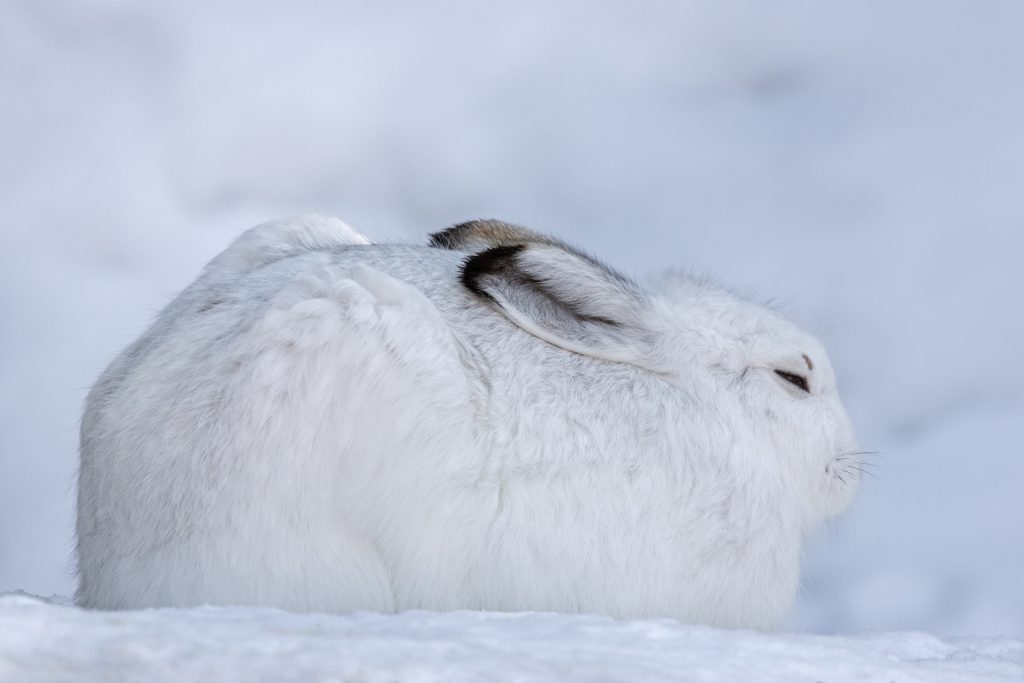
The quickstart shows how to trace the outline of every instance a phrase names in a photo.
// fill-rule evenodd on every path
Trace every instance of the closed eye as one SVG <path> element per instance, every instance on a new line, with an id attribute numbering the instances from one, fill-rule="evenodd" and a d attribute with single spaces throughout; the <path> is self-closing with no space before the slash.
<path id="1" fill-rule="evenodd" d="M 777 369 L 773 371 L 781 378 L 805 392 L 809 392 L 809 386 L 806 378 L 801 375 Z"/>

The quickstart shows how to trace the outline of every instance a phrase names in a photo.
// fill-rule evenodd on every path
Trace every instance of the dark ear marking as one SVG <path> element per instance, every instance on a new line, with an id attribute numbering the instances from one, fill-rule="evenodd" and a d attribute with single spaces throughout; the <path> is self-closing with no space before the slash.
<path id="1" fill-rule="evenodd" d="M 463 285 L 476 295 L 494 302 L 494 297 L 481 286 L 480 281 L 487 276 L 498 275 L 503 275 L 510 278 L 522 279 L 521 274 L 516 273 L 514 261 L 516 255 L 525 248 L 526 244 L 518 244 L 495 247 L 475 254 L 466 259 L 463 265 L 460 278 Z"/>
<path id="2" fill-rule="evenodd" d="M 560 296 L 555 292 L 541 279 L 525 271 L 517 262 L 517 258 L 527 247 L 526 243 L 494 247 L 468 257 L 463 264 L 460 276 L 461 283 L 475 295 L 494 303 L 498 303 L 494 295 L 484 287 L 483 280 L 492 277 L 514 285 L 528 288 L 542 295 L 579 321 L 615 327 L 622 327 L 623 323 L 608 317 L 585 312 L 578 303 Z"/>
<path id="3" fill-rule="evenodd" d="M 539 233 L 524 227 L 492 219 L 481 219 L 461 223 L 429 236 L 429 246 L 451 250 L 472 251 L 480 251 L 500 247 L 518 247 L 517 251 L 531 244 L 540 244 L 558 248 L 578 257 L 630 286 L 635 287 L 634 283 L 610 266 L 587 253 L 557 238 Z M 510 255 L 516 252 L 497 252 L 493 258 L 499 258 L 502 254 Z"/>
<path id="4" fill-rule="evenodd" d="M 637 285 L 595 260 L 553 240 L 495 245 L 467 256 L 463 262 L 459 277 L 462 285 L 477 299 L 491 304 L 511 322 L 527 333 L 564 350 L 608 361 L 629 363 L 653 369 L 649 354 L 652 342 L 651 332 L 645 324 L 648 297 Z"/>
<path id="5" fill-rule="evenodd" d="M 429 246 L 451 250 L 470 250 L 482 248 L 528 243 L 539 243 L 557 245 L 558 241 L 524 227 L 492 219 L 481 219 L 460 223 L 429 236 Z"/>
<path id="6" fill-rule="evenodd" d="M 456 250 L 461 242 L 459 235 L 467 224 L 466 222 L 429 235 L 428 244 L 431 247 L 449 250 Z"/>

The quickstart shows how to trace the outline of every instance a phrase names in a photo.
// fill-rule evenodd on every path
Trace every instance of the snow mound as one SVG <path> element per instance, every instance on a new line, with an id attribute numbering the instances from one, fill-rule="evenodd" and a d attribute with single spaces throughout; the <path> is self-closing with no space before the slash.
<path id="1" fill-rule="evenodd" d="M 664 620 L 621 621 L 599 616 L 569 616 L 545 613 L 410 612 L 396 615 L 361 613 L 345 616 L 288 613 L 272 609 L 226 608 L 161 609 L 126 612 L 93 612 L 20 594 L 0 595 L 0 680 L 25 682 L 138 680 L 147 682 L 291 680 L 380 682 L 401 681 L 653 681 L 676 680 L 725 681 L 1024 681 L 1024 642 L 1006 638 L 944 640 L 919 632 L 877 633 L 847 637 L 721 630 Z"/>

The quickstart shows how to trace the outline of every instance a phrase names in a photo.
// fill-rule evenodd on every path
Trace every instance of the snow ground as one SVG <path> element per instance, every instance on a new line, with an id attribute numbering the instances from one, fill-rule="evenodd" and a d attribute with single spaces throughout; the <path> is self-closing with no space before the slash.
<path id="1" fill-rule="evenodd" d="M 141 331 L 153 314 L 240 230 L 269 218 L 315 209 L 338 215 L 376 238 L 422 240 L 426 233 L 469 217 L 496 216 L 560 234 L 638 276 L 672 266 L 713 273 L 737 289 L 775 300 L 826 341 L 865 448 L 881 453 L 854 509 L 809 547 L 804 597 L 790 626 L 822 633 L 914 629 L 943 636 L 1024 636 L 1024 359 L 1024 268 L 1024 40 L 1024 5 L 1013 0 L 929 1 L 630 3 L 384 3 L 77 0 L 10 0 L 0 3 L 0 504 L 0 590 L 70 594 L 76 425 L 84 392 L 116 351 Z M 53 623 L 130 623 L 147 615 L 80 615 L 56 609 Z"/>
<path id="2" fill-rule="evenodd" d="M 21 596 L 0 596 L 0 680 L 22 682 L 140 680 L 148 683 L 192 681 L 356 681 L 363 683 L 450 681 L 627 681 L 631 683 L 672 680 L 737 682 L 868 681 L 906 682 L 1019 681 L 1024 677 L 1024 643 L 1006 638 L 941 639 L 921 632 L 877 633 L 847 637 L 727 631 L 663 620 L 616 621 L 605 617 L 560 615 L 545 613 L 411 612 L 395 615 L 360 613 L 349 616 L 299 615 L 272 610 L 208 608 L 111 613 L 89 612 Z"/>

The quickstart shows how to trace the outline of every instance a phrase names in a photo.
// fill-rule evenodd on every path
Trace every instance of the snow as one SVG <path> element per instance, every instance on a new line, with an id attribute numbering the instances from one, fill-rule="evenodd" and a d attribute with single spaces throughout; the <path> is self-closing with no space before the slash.
<path id="1" fill-rule="evenodd" d="M 117 680 L 174 681 L 382 681 L 627 681 L 634 683 L 671 680 L 788 682 L 813 681 L 1019 681 L 1024 675 L 1024 642 L 1006 638 L 941 639 L 925 633 L 877 633 L 845 637 L 721 630 L 664 620 L 615 621 L 607 617 L 542 613 L 410 612 L 394 615 L 359 613 L 348 616 L 300 615 L 267 609 L 211 608 L 147 610 L 125 613 L 89 612 L 24 596 L 0 596 L 0 681 L 108 681 L 115 671 Z"/>
<path id="2" fill-rule="evenodd" d="M 426 233 L 467 218 L 494 216 L 561 234 L 636 276 L 674 266 L 711 274 L 738 289 L 775 302 L 823 338 L 839 371 L 841 387 L 866 449 L 879 452 L 854 509 L 809 545 L 804 592 L 790 628 L 825 633 L 912 629 L 953 636 L 1024 637 L 1024 362 L 1020 351 L 1024 334 L 1024 207 L 1019 198 L 1024 175 L 1024 5 L 1013 0 L 941 1 L 630 3 L 454 3 L 217 2 L 135 3 L 124 0 L 17 0 L 0 4 L 0 402 L 0 590 L 70 594 L 77 419 L 86 390 L 112 356 L 142 330 L 155 312 L 240 230 L 269 218 L 313 210 L 336 214 L 376 239 L 422 240 Z M 909 661 L 928 638 L 916 635 L 883 657 L 885 639 L 762 636 L 750 639 L 750 647 L 837 648 L 882 667 Z M 138 644 L 161 628 L 151 615 L 96 615 L 48 606 L 12 605 L 6 601 L 3 619 L 44 619 L 56 626 L 139 627 Z M 936 671 L 954 672 L 961 641 L 935 641 Z M 208 614 L 211 628 L 243 628 L 241 613 L 180 614 L 181 624 Z M 708 648 L 742 637 L 683 628 Z M 302 617 L 264 616 L 298 640 Z"/>

